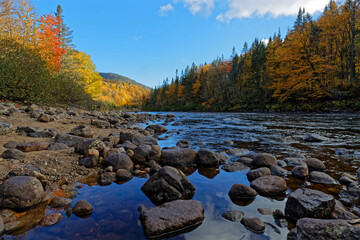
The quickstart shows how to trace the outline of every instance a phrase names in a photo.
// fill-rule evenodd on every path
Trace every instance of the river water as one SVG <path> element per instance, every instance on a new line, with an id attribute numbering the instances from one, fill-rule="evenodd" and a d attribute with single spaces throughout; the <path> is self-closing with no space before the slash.
<path id="1" fill-rule="evenodd" d="M 219 152 L 232 148 L 246 148 L 254 152 L 265 152 L 274 154 L 278 159 L 283 159 L 293 153 L 300 153 L 308 157 L 313 157 L 323 160 L 327 168 L 327 172 L 337 180 L 343 172 L 354 174 L 360 166 L 360 114 L 313 114 L 265 113 L 175 113 L 177 126 L 167 125 L 168 133 L 161 135 L 161 139 L 168 137 L 170 138 L 158 141 L 161 147 L 170 147 L 175 146 L 178 140 L 184 139 L 190 141 L 193 149 L 208 148 Z M 140 189 L 147 179 L 139 177 L 135 177 L 128 182 L 120 184 L 114 183 L 109 186 L 99 186 L 96 182 L 96 175 L 74 185 L 73 205 L 79 200 L 87 200 L 93 205 L 95 210 L 89 218 L 82 219 L 70 214 L 68 209 L 53 209 L 43 206 L 40 211 L 40 215 L 56 212 L 63 213 L 63 221 L 49 228 L 29 226 L 10 235 L 5 235 L 3 239 L 123 239 L 145 239 L 139 219 L 138 206 L 142 204 L 148 207 L 154 206 Z M 272 216 L 261 215 L 257 209 L 261 208 L 280 209 L 284 211 L 286 199 L 267 198 L 258 195 L 253 202 L 245 204 L 232 202 L 227 193 L 234 183 L 239 183 L 250 185 L 246 176 L 246 171 L 231 173 L 226 172 L 220 169 L 191 169 L 185 173 L 196 189 L 193 199 L 200 201 L 205 208 L 205 220 L 199 227 L 190 232 L 177 235 L 171 239 L 218 239 L 234 240 L 243 239 L 285 239 L 291 226 L 287 227 L 275 221 Z M 221 214 L 229 210 L 238 210 L 244 212 L 246 217 L 260 217 L 266 224 L 266 230 L 264 234 L 255 234 L 244 228 L 240 222 L 233 223 L 222 218 Z M 342 186 L 326 186 L 313 183 L 310 187 L 332 194 L 336 197 Z M 311 133 L 315 133 L 330 139 L 320 143 L 306 143 L 302 140 L 304 136 Z M 304 185 L 304 181 L 294 179 L 290 176 L 286 179 L 288 186 L 288 193 Z M 230 140 L 234 142 L 233 146 L 226 145 L 225 140 Z M 284 138 L 289 136 L 293 139 L 285 142 Z M 137 125 L 144 128 L 145 124 Z"/>

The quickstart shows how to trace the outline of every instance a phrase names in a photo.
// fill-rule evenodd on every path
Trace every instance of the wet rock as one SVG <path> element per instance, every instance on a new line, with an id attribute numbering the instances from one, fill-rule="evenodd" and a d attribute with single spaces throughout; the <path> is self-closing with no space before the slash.
<path id="1" fill-rule="evenodd" d="M 99 162 L 99 158 L 96 156 L 92 156 L 84 158 L 78 160 L 79 165 L 82 166 L 86 167 L 87 168 L 93 168 L 97 166 Z"/>
<path id="2" fill-rule="evenodd" d="M 200 149 L 198 152 L 198 159 L 197 163 L 201 166 L 206 167 L 215 167 L 219 165 L 220 163 L 220 161 L 216 153 L 215 152 L 208 149 Z"/>
<path id="3" fill-rule="evenodd" d="M 265 224 L 261 219 L 257 218 L 242 218 L 241 222 L 245 227 L 251 231 L 252 231 L 256 233 L 263 233 L 265 230 Z"/>
<path id="4" fill-rule="evenodd" d="M 105 172 L 100 175 L 99 181 L 100 185 L 105 186 L 105 185 L 109 185 L 116 181 L 116 179 L 115 174 L 114 174 L 111 172 Z"/>
<path id="5" fill-rule="evenodd" d="M 244 157 L 240 157 L 240 158 L 236 160 L 236 161 L 244 164 L 250 167 L 251 166 L 252 166 L 253 159 L 252 158 Z"/>
<path id="6" fill-rule="evenodd" d="M 94 132 L 91 127 L 85 125 L 81 125 L 79 126 L 78 126 L 71 130 L 70 134 L 77 136 L 88 138 L 92 138 L 94 136 Z"/>
<path id="7" fill-rule="evenodd" d="M 326 239 L 343 240 L 341 239 L 353 240 L 358 239 L 360 235 L 360 229 L 359 224 L 354 225 L 350 224 L 348 220 L 328 220 L 309 218 L 302 218 L 297 222 L 296 227 L 296 239 L 300 240 L 311 239 Z"/>
<path id="8" fill-rule="evenodd" d="M 360 191 L 354 189 L 350 189 L 348 190 L 344 190 L 340 191 L 339 196 L 343 203 L 345 204 L 343 205 L 349 206 L 349 205 L 345 203 L 347 202 L 343 202 L 342 198 L 343 199 L 347 199 L 350 200 L 352 206 L 354 204 L 358 205 L 359 204 L 360 196 Z"/>
<path id="9" fill-rule="evenodd" d="M 48 215 L 41 220 L 39 224 L 40 226 L 49 227 L 54 225 L 61 221 L 62 217 L 63 216 L 59 213 L 54 213 L 49 215 Z"/>
<path id="10" fill-rule="evenodd" d="M 309 172 L 308 168 L 306 164 L 302 164 L 302 165 L 297 166 L 292 169 L 292 171 L 291 171 L 293 176 L 297 178 L 304 179 L 305 179 L 309 176 Z"/>
<path id="11" fill-rule="evenodd" d="M 277 209 L 273 212 L 273 216 L 275 220 L 278 219 L 284 219 L 285 217 L 284 213 L 279 209 Z"/>
<path id="12" fill-rule="evenodd" d="M 304 154 L 296 152 L 292 153 L 288 156 L 291 158 L 297 158 L 304 159 L 305 161 L 306 158 Z"/>
<path id="13" fill-rule="evenodd" d="M 55 142 L 60 143 L 62 143 L 68 146 L 69 147 L 74 147 L 74 146 L 79 144 L 87 140 L 86 138 L 81 137 L 68 134 L 57 134 L 55 140 Z"/>
<path id="14" fill-rule="evenodd" d="M 247 149 L 242 149 L 234 148 L 236 149 L 232 149 L 226 150 L 226 154 L 233 156 L 237 156 L 240 157 L 244 156 L 248 156 L 252 153 Z"/>
<path id="15" fill-rule="evenodd" d="M 157 162 L 161 159 L 162 151 L 160 146 L 156 145 L 152 145 L 151 148 L 151 152 L 149 154 L 148 159 L 149 161 L 153 160 L 153 161 Z"/>
<path id="16" fill-rule="evenodd" d="M 18 144 L 18 143 L 14 141 L 10 141 L 6 143 L 3 145 L 3 146 L 8 149 L 15 149 Z"/>
<path id="17" fill-rule="evenodd" d="M 149 136 L 138 136 L 140 137 L 135 137 L 132 142 L 133 143 L 138 146 L 141 145 L 158 145 L 158 143 L 156 139 L 156 138 Z"/>
<path id="18" fill-rule="evenodd" d="M 329 141 L 329 138 L 324 137 L 317 134 L 309 134 L 307 135 L 303 138 L 304 143 L 305 142 L 318 142 Z"/>
<path id="19" fill-rule="evenodd" d="M 272 175 L 276 176 L 285 177 L 290 173 L 285 169 L 276 165 L 272 165 L 271 167 L 270 165 L 270 170 Z"/>
<path id="20" fill-rule="evenodd" d="M 18 144 L 16 148 L 17 149 L 24 152 L 25 152 L 42 151 L 47 149 L 47 144 L 35 142 L 32 142 L 28 143 Z"/>
<path id="21" fill-rule="evenodd" d="M 0 122 L 0 135 L 5 135 L 9 134 L 13 132 L 13 126 L 9 123 L 1 121 Z"/>
<path id="22" fill-rule="evenodd" d="M 348 186 L 349 185 L 353 183 L 356 183 L 357 182 L 357 178 L 349 174 L 345 173 L 343 173 L 340 178 L 339 180 L 340 184 Z"/>
<path id="23" fill-rule="evenodd" d="M 256 190 L 259 194 L 266 196 L 270 196 L 281 195 L 285 193 L 287 189 L 286 181 L 282 178 L 277 176 L 263 176 L 259 178 L 258 178 L 251 182 L 250 186 Z"/>
<path id="24" fill-rule="evenodd" d="M 65 150 L 69 148 L 68 146 L 62 143 L 50 143 L 47 148 L 47 150 L 54 151 Z"/>
<path id="25" fill-rule="evenodd" d="M 140 219 L 142 223 L 144 232 L 147 238 L 162 237 L 160 238 L 166 237 L 166 233 L 173 233 L 179 230 L 183 230 L 191 227 L 200 225 L 204 218 L 204 210 L 202 206 L 198 201 L 192 200 L 185 201 L 183 200 L 177 200 L 177 201 L 166 203 L 160 206 L 152 208 L 142 210 L 140 215 Z"/>
<path id="26" fill-rule="evenodd" d="M 264 168 L 260 168 L 253 170 L 251 170 L 246 174 L 249 181 L 251 182 L 256 179 L 263 176 L 267 175 L 271 175 L 271 172 L 269 168 L 263 167 Z"/>
<path id="27" fill-rule="evenodd" d="M 19 160 L 25 158 L 26 158 L 26 156 L 22 151 L 15 149 L 10 149 L 6 150 L 6 151 L 2 153 L 1 158 L 6 159 L 14 159 Z"/>
<path id="28" fill-rule="evenodd" d="M 287 163 L 285 161 L 281 160 L 277 160 L 277 165 L 281 167 L 286 167 L 287 165 Z"/>
<path id="29" fill-rule="evenodd" d="M 192 196 L 195 191 L 195 188 L 187 178 L 183 172 L 175 168 L 168 166 L 162 168 L 150 177 L 147 182 L 143 185 L 141 189 L 150 200 L 157 205 L 184 197 Z"/>
<path id="30" fill-rule="evenodd" d="M 260 214 L 265 215 L 273 215 L 274 211 L 271 209 L 263 208 L 259 208 L 257 209 Z"/>
<path id="31" fill-rule="evenodd" d="M 273 165 L 277 165 L 277 161 L 276 157 L 270 154 L 264 153 L 258 153 L 253 156 L 253 160 L 252 164 L 255 166 L 262 167 L 269 167 Z"/>
<path id="32" fill-rule="evenodd" d="M 140 145 L 133 149 L 134 154 L 131 158 L 132 160 L 135 164 L 139 164 L 143 165 L 144 164 L 149 160 L 149 156 L 152 150 L 152 147 L 149 145 Z"/>
<path id="33" fill-rule="evenodd" d="M 354 214 L 349 211 L 339 200 L 335 200 L 335 205 L 334 209 L 331 214 L 331 218 L 336 219 L 350 220 L 354 219 L 358 219 L 358 217 Z"/>
<path id="34" fill-rule="evenodd" d="M 307 217 L 320 218 L 326 219 L 331 217 L 331 213 L 334 209 L 335 205 L 335 200 L 333 196 L 324 193 L 319 191 L 305 188 L 303 188 L 295 191 L 290 194 L 286 203 L 285 211 L 286 217 L 290 220 L 294 222 L 301 218 Z"/>
<path id="35" fill-rule="evenodd" d="M 234 222 L 238 222 L 243 218 L 244 214 L 243 212 L 235 210 L 230 210 L 226 212 L 221 215 L 223 218 L 229 221 Z"/>
<path id="36" fill-rule="evenodd" d="M 301 158 L 285 158 L 284 161 L 286 162 L 287 166 L 296 166 L 303 165 L 305 160 Z"/>
<path id="37" fill-rule="evenodd" d="M 234 142 L 230 140 L 225 140 L 224 143 L 226 145 L 230 145 L 228 146 L 234 145 Z"/>
<path id="38" fill-rule="evenodd" d="M 133 169 L 134 165 L 130 158 L 127 154 L 123 153 L 115 153 L 117 154 L 113 154 L 104 159 L 102 163 L 102 167 L 105 168 L 109 166 L 111 166 L 115 169 L 113 170 L 116 171 L 120 169 L 125 169 L 129 171 L 130 171 Z"/>
<path id="39" fill-rule="evenodd" d="M 106 147 L 106 145 L 99 139 L 90 139 L 75 145 L 75 152 L 81 154 L 85 154 L 85 151 L 88 149 L 95 149 L 99 151 L 99 152 L 103 152 L 103 151 Z"/>
<path id="40" fill-rule="evenodd" d="M 236 201 L 248 201 L 255 198 L 257 196 L 257 192 L 253 189 L 243 184 L 234 184 L 230 190 L 229 193 L 230 198 L 235 200 Z"/>
<path id="41" fill-rule="evenodd" d="M 80 217 L 84 217 L 90 215 L 93 211 L 94 210 L 92 205 L 88 202 L 83 200 L 79 200 L 72 209 L 72 213 L 77 216 Z"/>
<path id="42" fill-rule="evenodd" d="M 151 129 L 154 130 L 155 134 L 161 134 L 167 132 L 167 128 L 163 126 L 159 125 L 150 125 L 148 126 L 147 126 L 145 130 Z"/>
<path id="43" fill-rule="evenodd" d="M 227 172 L 235 172 L 247 170 L 249 169 L 249 167 L 242 163 L 238 162 L 231 162 L 227 164 L 225 164 L 222 168 L 223 170 Z"/>
<path id="44" fill-rule="evenodd" d="M 307 165 L 310 171 L 325 171 L 326 169 L 326 167 L 323 162 L 318 159 L 314 158 L 309 158 L 304 161 Z"/>
<path id="45" fill-rule="evenodd" d="M 129 141 L 125 141 L 124 143 L 120 145 L 122 147 L 127 150 L 130 149 L 135 149 L 137 146 Z"/>
<path id="46" fill-rule="evenodd" d="M 49 204 L 49 206 L 53 207 L 54 208 L 61 208 L 67 206 L 72 203 L 72 200 L 68 198 L 65 198 L 57 196 L 53 198 L 52 198 Z"/>
<path id="47" fill-rule="evenodd" d="M 122 181 L 127 181 L 131 179 L 132 177 L 132 175 L 130 171 L 124 169 L 120 169 L 116 171 L 116 176 L 117 180 Z"/>
<path id="48" fill-rule="evenodd" d="M 43 187 L 40 181 L 34 177 L 24 176 L 16 176 L 8 179 L 3 182 L 0 186 L 0 208 L 17 209 L 25 209 L 30 208 L 38 204 L 42 201 L 44 192 Z"/>
<path id="49" fill-rule="evenodd" d="M 163 149 L 160 161 L 160 164 L 163 166 L 184 167 L 191 166 L 195 166 L 197 157 L 197 152 L 194 150 L 186 148 L 174 148 L 170 149 Z"/>
<path id="50" fill-rule="evenodd" d="M 310 181 L 315 182 L 313 183 L 328 184 L 337 184 L 337 183 L 332 177 L 325 173 L 316 171 L 312 171 L 310 174 Z"/>
<path id="51" fill-rule="evenodd" d="M 184 148 L 189 148 L 191 144 L 189 141 L 185 140 L 179 140 L 176 144 L 177 147 Z"/>

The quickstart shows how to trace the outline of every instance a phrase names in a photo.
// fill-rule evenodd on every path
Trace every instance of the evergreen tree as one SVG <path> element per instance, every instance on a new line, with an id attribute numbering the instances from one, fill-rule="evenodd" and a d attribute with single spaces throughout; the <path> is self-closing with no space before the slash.
<path id="1" fill-rule="evenodd" d="M 59 18 L 60 21 L 59 26 L 59 37 L 62 43 L 62 48 L 66 48 L 64 49 L 70 48 L 74 48 L 74 46 L 72 42 L 72 35 L 73 31 L 64 23 L 64 19 L 63 10 L 60 4 L 57 7 L 57 12 L 56 10 L 55 16 Z"/>

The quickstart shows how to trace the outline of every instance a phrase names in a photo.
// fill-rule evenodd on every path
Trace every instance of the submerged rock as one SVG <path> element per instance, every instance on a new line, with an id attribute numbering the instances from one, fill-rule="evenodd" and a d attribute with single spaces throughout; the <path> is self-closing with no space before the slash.
<path id="1" fill-rule="evenodd" d="M 329 141 L 329 138 L 324 137 L 317 134 L 310 134 L 306 135 L 303 139 L 303 141 L 308 142 L 318 142 Z"/>
<path id="2" fill-rule="evenodd" d="M 292 172 L 291 170 L 293 176 L 297 178 L 304 179 L 305 179 L 309 176 L 309 172 L 308 168 L 306 164 L 301 164 L 303 165 L 295 166 L 292 170 Z"/>
<path id="3" fill-rule="evenodd" d="M 90 215 L 93 211 L 94 210 L 92 205 L 88 202 L 83 200 L 79 200 L 72 209 L 72 213 L 77 216 L 80 217 L 84 217 Z"/>
<path id="4" fill-rule="evenodd" d="M 223 170 L 227 172 L 235 172 L 247 170 L 249 169 L 249 167 L 242 163 L 238 162 L 231 162 L 227 164 L 225 164 L 222 168 Z"/>
<path id="5" fill-rule="evenodd" d="M 197 153 L 196 151 L 191 149 L 185 148 L 173 148 L 171 149 L 163 149 L 160 161 L 160 164 L 163 166 L 184 167 L 196 166 Z"/>
<path id="6" fill-rule="evenodd" d="M 269 167 L 273 165 L 277 165 L 277 161 L 276 157 L 270 154 L 264 153 L 258 153 L 253 156 L 253 160 L 252 164 L 259 167 Z"/>
<path id="7" fill-rule="evenodd" d="M 255 189 L 259 194 L 266 196 L 273 196 L 285 194 L 287 187 L 285 180 L 283 178 L 276 176 L 272 176 L 268 175 L 270 176 L 265 176 L 258 178 L 251 182 L 251 187 Z"/>
<path id="8" fill-rule="evenodd" d="M 260 168 L 253 170 L 251 170 L 246 174 L 249 181 L 251 182 L 256 179 L 263 176 L 267 175 L 271 175 L 271 172 L 269 168 L 265 167 L 261 168 Z"/>
<path id="9" fill-rule="evenodd" d="M 207 149 L 200 149 L 198 152 L 198 163 L 200 166 L 207 167 L 215 167 L 219 165 L 220 164 L 220 160 L 215 152 L 211 150 Z"/>
<path id="10" fill-rule="evenodd" d="M 133 169 L 134 165 L 130 158 L 127 154 L 123 153 L 117 153 L 109 156 L 103 160 L 102 165 L 103 168 L 108 168 L 106 167 L 112 166 L 115 172 L 116 171 L 120 169 L 125 169 L 129 171 L 130 171 Z"/>
<path id="11" fill-rule="evenodd" d="M 61 221 L 62 217 L 63 218 L 61 214 L 59 213 L 54 213 L 49 215 L 48 215 L 41 220 L 39 224 L 41 226 L 47 227 L 52 226 L 56 224 Z"/>
<path id="12" fill-rule="evenodd" d="M 307 165 L 310 171 L 325 171 L 326 169 L 326 167 L 322 161 L 318 159 L 314 158 L 309 158 L 305 160 L 305 162 Z"/>
<path id="13" fill-rule="evenodd" d="M 191 144 L 189 141 L 185 140 L 179 140 L 176 144 L 177 147 L 184 148 L 189 148 Z"/>
<path id="14" fill-rule="evenodd" d="M 253 199 L 257 196 L 257 192 L 253 189 L 243 184 L 234 184 L 230 190 L 229 193 L 230 198 L 231 198 L 237 201 L 247 201 Z"/>
<path id="15" fill-rule="evenodd" d="M 174 232 L 197 226 L 204 220 L 204 210 L 202 206 L 198 201 L 192 200 L 177 200 L 172 202 L 166 203 L 160 206 L 141 210 L 140 219 L 142 223 L 144 232 L 146 237 L 150 238 L 159 237 L 163 238 L 166 237 L 166 234 L 170 233 L 174 234 Z"/>
<path id="16" fill-rule="evenodd" d="M 221 215 L 223 218 L 232 222 L 238 222 L 243 218 L 244 214 L 243 212 L 235 210 L 230 210 L 226 212 Z"/>
<path id="17" fill-rule="evenodd" d="M 52 198 L 49 204 L 49 206 L 50 206 L 54 208 L 61 208 L 66 206 L 72 203 L 72 200 L 68 198 L 65 198 L 57 196 L 53 198 Z"/>
<path id="18" fill-rule="evenodd" d="M 242 218 L 241 223 L 248 229 L 256 233 L 263 233 L 265 230 L 265 225 L 264 223 L 261 219 L 257 218 Z"/>

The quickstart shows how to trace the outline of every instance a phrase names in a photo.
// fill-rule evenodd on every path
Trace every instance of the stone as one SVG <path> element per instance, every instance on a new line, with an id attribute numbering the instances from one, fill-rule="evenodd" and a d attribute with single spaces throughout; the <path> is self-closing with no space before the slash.
<path id="1" fill-rule="evenodd" d="M 228 194 L 229 194 L 230 198 L 235 200 L 236 201 L 248 201 L 253 199 L 257 196 L 257 192 L 255 190 L 248 186 L 243 184 L 234 184 L 230 190 Z"/>
<path id="2" fill-rule="evenodd" d="M 310 181 L 315 182 L 313 183 L 328 184 L 337 184 L 337 183 L 332 177 L 325 173 L 316 171 L 312 171 L 311 173 L 310 171 Z"/>
<path id="3" fill-rule="evenodd" d="M 14 141 L 10 141 L 8 142 L 3 145 L 6 149 L 15 149 L 18 144 L 18 143 Z"/>
<path id="4" fill-rule="evenodd" d="M 99 161 L 99 158 L 96 156 L 92 156 L 84 158 L 78 160 L 79 165 L 82 166 L 83 166 L 87 168 L 94 168 L 98 165 Z"/>
<path id="5" fill-rule="evenodd" d="M 138 136 L 133 139 L 132 143 L 138 146 L 141 145 L 158 145 L 158 143 L 156 139 L 156 138 L 149 136 Z"/>
<path id="6" fill-rule="evenodd" d="M 357 182 L 357 178 L 347 173 L 343 173 L 340 178 L 339 181 L 340 184 L 348 186 L 349 185 L 353 183 L 356 183 Z"/>
<path id="7" fill-rule="evenodd" d="M 360 228 L 359 224 L 353 224 L 346 220 L 329 220 L 310 218 L 302 218 L 297 222 L 296 227 L 296 238 L 294 238 L 298 240 L 313 239 L 321 239 L 328 240 L 326 239 L 341 240 L 345 239 L 348 240 L 354 240 L 359 239 L 360 233 Z"/>
<path id="8" fill-rule="evenodd" d="M 229 221 L 234 222 L 238 222 L 244 217 L 244 213 L 240 211 L 234 210 L 230 210 L 226 212 L 221 215 L 223 218 Z"/>
<path id="9" fill-rule="evenodd" d="M 161 134 L 167 132 L 167 128 L 163 126 L 159 125 L 150 125 L 148 126 L 147 126 L 145 130 L 151 129 L 154 130 L 155 134 Z"/>
<path id="10" fill-rule="evenodd" d="M 47 129 L 43 131 L 30 132 L 28 133 L 27 134 L 28 137 L 39 138 L 54 138 L 57 134 L 57 130 L 53 129 Z"/>
<path id="11" fill-rule="evenodd" d="M 326 167 L 322 161 L 318 159 L 314 158 L 309 158 L 304 161 L 307 165 L 310 171 L 325 171 L 326 169 Z"/>
<path id="12" fill-rule="evenodd" d="M 21 151 L 26 152 L 41 151 L 46 150 L 48 145 L 43 143 L 33 142 L 29 142 L 31 143 L 26 143 L 18 144 L 16 148 L 17 149 Z"/>
<path id="13" fill-rule="evenodd" d="M 270 169 L 271 175 L 283 177 L 285 177 L 290 173 L 285 169 L 276 165 L 272 165 L 271 167 L 270 165 Z"/>
<path id="14" fill-rule="evenodd" d="M 252 158 L 244 157 L 240 157 L 240 158 L 236 160 L 236 161 L 244 164 L 250 167 L 252 166 L 253 159 Z"/>
<path id="15" fill-rule="evenodd" d="M 302 165 L 304 164 L 305 159 L 301 158 L 293 158 L 289 157 L 289 158 L 282 159 L 286 162 L 287 166 L 293 166 L 291 167 Z"/>
<path id="16" fill-rule="evenodd" d="M 84 125 L 80 125 L 76 127 L 71 130 L 70 134 L 77 136 L 88 138 L 92 138 L 94 136 L 94 132 L 91 127 Z"/>
<path id="17" fill-rule="evenodd" d="M 234 148 L 236 149 L 232 149 L 226 150 L 226 154 L 233 156 L 241 157 L 245 156 L 249 156 L 251 154 L 250 150 L 246 149 L 242 149 Z"/>
<path id="18" fill-rule="evenodd" d="M 268 176 L 263 176 L 259 178 L 258 178 L 251 182 L 250 186 L 254 189 L 261 195 L 267 196 L 271 196 L 282 195 L 286 193 L 287 187 L 285 180 L 282 178 L 277 176 L 273 176 L 267 175 Z"/>
<path id="19" fill-rule="evenodd" d="M 198 165 L 205 167 L 215 167 L 219 165 L 220 163 L 220 161 L 217 155 L 214 151 L 207 149 L 200 149 L 198 152 L 198 162 L 197 160 Z"/>
<path id="20" fill-rule="evenodd" d="M 95 149 L 99 151 L 99 152 L 103 152 L 103 151 L 106 147 L 106 145 L 99 139 L 90 139 L 75 145 L 75 152 L 81 154 L 85 154 L 85 151 L 88 149 Z"/>
<path id="21" fill-rule="evenodd" d="M 277 209 L 273 212 L 273 216 L 275 220 L 280 219 L 284 219 L 285 217 L 284 213 L 279 209 Z"/>
<path id="22" fill-rule="evenodd" d="M 184 148 L 189 148 L 191 144 L 189 141 L 185 140 L 179 140 L 176 144 L 177 147 Z"/>
<path id="23" fill-rule="evenodd" d="M 15 209 L 27 209 L 35 206 L 40 203 L 43 199 L 44 191 L 43 187 L 40 181 L 34 177 L 26 176 L 16 176 L 8 179 L 3 182 L 0 186 L 0 208 Z"/>
<path id="24" fill-rule="evenodd" d="M 93 120 L 95 119 L 91 120 L 91 125 L 96 126 L 98 128 L 107 128 L 111 127 L 111 125 L 108 121 L 98 120 Z"/>
<path id="25" fill-rule="evenodd" d="M 225 164 L 222 168 L 223 170 L 227 172 L 237 172 L 247 170 L 249 169 L 249 167 L 242 163 L 238 162 L 231 162 L 227 164 Z"/>
<path id="26" fill-rule="evenodd" d="M 116 176 L 117 180 L 122 181 L 127 181 L 131 179 L 132 177 L 132 176 L 131 172 L 125 169 L 120 169 L 116 171 Z"/>
<path id="27" fill-rule="evenodd" d="M 255 166 L 262 167 L 269 167 L 273 165 L 277 165 L 277 161 L 276 157 L 270 154 L 264 153 L 258 153 L 253 156 L 253 160 L 252 164 Z"/>
<path id="28" fill-rule="evenodd" d="M 54 118 L 46 114 L 42 113 L 42 115 L 41 113 L 37 120 L 40 122 L 48 123 L 49 122 L 54 121 Z"/>
<path id="29" fill-rule="evenodd" d="M 9 123 L 1 121 L 0 122 L 0 135 L 5 135 L 9 134 L 13 132 L 13 126 Z"/>
<path id="30" fill-rule="evenodd" d="M 149 154 L 148 159 L 149 161 L 153 160 L 153 161 L 157 162 L 161 159 L 162 151 L 160 146 L 156 145 L 152 145 L 151 148 L 151 152 Z"/>
<path id="31" fill-rule="evenodd" d="M 267 175 L 271 175 L 271 173 L 270 169 L 266 167 L 261 167 L 263 168 L 254 169 L 256 170 L 251 170 L 246 174 L 249 181 L 251 182 L 256 179 L 263 176 Z"/>
<path id="32" fill-rule="evenodd" d="M 285 212 L 286 218 L 294 222 L 301 218 L 308 217 L 317 218 L 321 218 L 325 219 L 331 217 L 331 213 L 334 209 L 335 205 L 335 200 L 333 196 L 324 193 L 319 191 L 305 188 L 301 188 L 303 189 L 298 189 L 290 194 L 286 203 Z"/>
<path id="33" fill-rule="evenodd" d="M 102 163 L 102 167 L 105 168 L 109 166 L 111 166 L 113 167 L 115 172 L 120 169 L 125 169 L 129 171 L 133 170 L 134 164 L 128 155 L 124 153 L 115 153 L 117 154 L 113 154 L 104 159 Z"/>
<path id="34" fill-rule="evenodd" d="M 127 150 L 129 149 L 133 149 L 137 147 L 137 146 L 129 141 L 125 141 L 124 143 L 120 145 L 122 147 Z"/>
<path id="35" fill-rule="evenodd" d="M 197 153 L 196 151 L 191 149 L 185 148 L 173 148 L 171 149 L 163 149 L 160 161 L 160 164 L 163 166 L 184 167 L 196 166 Z"/>
<path id="36" fill-rule="evenodd" d="M 52 198 L 49 204 L 52 208 L 60 208 L 70 205 L 72 202 L 72 200 L 68 198 L 65 198 L 57 196 L 53 198 Z"/>
<path id="37" fill-rule="evenodd" d="M 84 217 L 89 215 L 93 212 L 94 208 L 93 207 L 89 202 L 84 200 L 79 200 L 72 209 L 72 213 L 77 216 L 80 217 Z"/>
<path id="38" fill-rule="evenodd" d="M 265 229 L 265 224 L 261 219 L 257 218 L 242 218 L 241 223 L 248 229 L 253 232 L 258 233 L 264 233 Z"/>
<path id="39" fill-rule="evenodd" d="M 257 209 L 260 214 L 265 215 L 273 215 L 274 211 L 271 209 L 263 208 L 259 208 Z"/>
<path id="40" fill-rule="evenodd" d="M 40 222 L 39 224 L 40 226 L 49 227 L 54 225 L 61 221 L 61 219 L 64 217 L 59 213 L 55 213 L 48 215 L 43 218 Z"/>
<path id="41" fill-rule="evenodd" d="M 173 233 L 179 230 L 183 230 L 189 227 L 197 226 L 201 224 L 204 219 L 204 210 L 202 206 L 198 201 L 192 200 L 176 200 L 176 201 L 165 203 L 160 206 L 147 209 L 142 209 L 140 216 L 140 219 L 142 223 L 144 232 L 147 238 L 154 238 L 158 237 L 165 238 L 167 233 Z"/>
<path id="42" fill-rule="evenodd" d="M 109 185 L 116 181 L 116 178 L 114 173 L 110 172 L 105 172 L 101 174 L 99 180 L 100 185 L 105 186 L 105 185 Z"/>
<path id="43" fill-rule="evenodd" d="M 317 134 L 309 134 L 307 135 L 303 138 L 304 143 L 305 142 L 318 142 L 329 141 L 329 138 L 324 137 Z"/>
<path id="44" fill-rule="evenodd" d="M 35 167 L 31 166 L 21 165 L 21 166 L 13 168 L 6 176 L 6 179 L 8 179 L 15 176 L 28 176 L 37 178 L 42 184 L 44 188 L 45 188 L 48 182 L 47 183 L 47 178 L 42 174 L 41 174 L 39 169 Z"/>
<path id="45" fill-rule="evenodd" d="M 100 154 L 98 150 L 96 149 L 87 149 L 85 152 L 85 157 L 89 157 L 94 156 L 99 157 Z"/>
<path id="46" fill-rule="evenodd" d="M 6 151 L 2 153 L 1 158 L 6 159 L 12 159 L 19 160 L 25 158 L 26 158 L 26 156 L 22 151 L 15 149 L 10 149 L 6 150 Z"/>
<path id="47" fill-rule="evenodd" d="M 165 166 L 151 176 L 147 181 L 141 188 L 141 189 L 150 200 L 156 205 L 186 197 L 192 197 L 195 191 L 195 188 L 188 179 L 183 172 L 173 167 Z"/>
<path id="48" fill-rule="evenodd" d="M 293 168 L 291 172 L 292 172 L 292 175 L 296 178 L 305 179 L 309 176 L 309 172 L 308 168 L 306 164 L 301 164 L 303 165 L 299 165 Z"/>
<path id="49" fill-rule="evenodd" d="M 62 143 L 68 146 L 69 147 L 74 147 L 74 146 L 79 144 L 87 140 L 86 138 L 81 137 L 68 134 L 57 134 L 55 138 L 55 142 L 60 143 Z"/>
<path id="50" fill-rule="evenodd" d="M 349 211 L 339 200 L 335 200 L 335 205 L 334 209 L 331 213 L 331 218 L 335 219 L 339 219 L 348 220 L 358 219 L 358 217 L 354 214 Z"/>
<path id="51" fill-rule="evenodd" d="M 69 148 L 66 144 L 60 143 L 50 143 L 47 148 L 47 150 L 54 151 L 65 150 Z"/>

